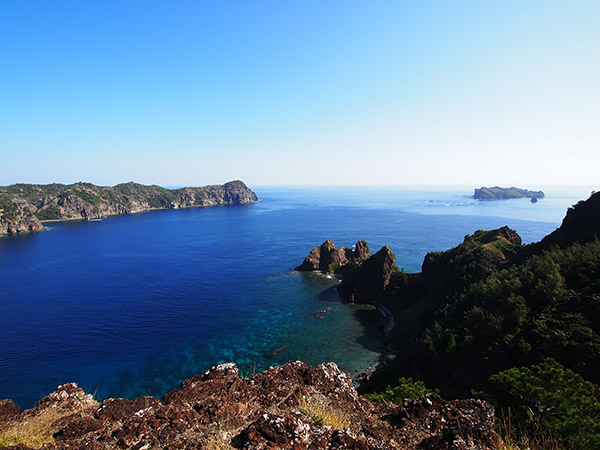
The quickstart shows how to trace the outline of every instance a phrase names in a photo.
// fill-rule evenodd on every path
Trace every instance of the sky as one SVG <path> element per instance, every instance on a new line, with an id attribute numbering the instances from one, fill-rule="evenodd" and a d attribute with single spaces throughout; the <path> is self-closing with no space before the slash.
<path id="1" fill-rule="evenodd" d="M 600 2 L 596 0 L 440 1 L 275 0 L 173 1 L 60 1 L 0 1 L 0 184 L 86 181 L 106 186 L 129 181 L 167 186 L 200 186 L 240 179 L 251 185 L 507 185 L 534 188 L 550 185 L 600 185 Z"/>

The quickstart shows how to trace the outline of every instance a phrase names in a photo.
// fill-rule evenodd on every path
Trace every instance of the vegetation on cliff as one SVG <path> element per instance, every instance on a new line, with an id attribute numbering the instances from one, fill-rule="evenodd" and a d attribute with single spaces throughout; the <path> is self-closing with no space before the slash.
<path id="1" fill-rule="evenodd" d="M 71 185 L 55 184 L 44 185 L 24 184 L 17 184 L 0 188 L 0 234 L 28 231 L 37 231 L 43 228 L 40 221 L 102 218 L 111 215 L 125 214 L 158 209 L 186 208 L 222 205 L 249 204 L 258 200 L 256 194 L 240 181 L 233 181 L 225 184 L 202 187 L 191 187 L 176 189 L 166 189 L 156 185 L 148 186 L 131 182 L 110 187 L 79 182 Z"/>
<path id="2" fill-rule="evenodd" d="M 473 198 L 480 200 L 499 200 L 506 199 L 527 198 L 531 198 L 533 202 L 545 197 L 544 191 L 533 191 L 515 187 L 505 188 L 497 186 L 493 187 L 482 187 L 474 190 Z"/>

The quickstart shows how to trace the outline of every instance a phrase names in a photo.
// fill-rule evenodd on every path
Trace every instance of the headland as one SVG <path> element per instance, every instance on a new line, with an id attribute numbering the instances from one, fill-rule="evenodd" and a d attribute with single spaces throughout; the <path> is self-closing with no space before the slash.
<path id="1" fill-rule="evenodd" d="M 132 182 L 117 185 L 112 187 L 95 185 L 81 182 L 69 185 L 57 184 L 40 185 L 34 184 L 15 184 L 10 186 L 0 187 L 0 235 L 43 230 L 43 221 L 85 220 L 100 219 L 108 216 L 143 212 L 158 209 L 169 209 L 202 207 L 226 205 L 246 205 L 258 201 L 257 195 L 241 181 L 237 180 L 220 185 L 213 185 L 202 187 L 187 187 L 176 189 L 168 189 L 155 185 L 144 185 Z"/>

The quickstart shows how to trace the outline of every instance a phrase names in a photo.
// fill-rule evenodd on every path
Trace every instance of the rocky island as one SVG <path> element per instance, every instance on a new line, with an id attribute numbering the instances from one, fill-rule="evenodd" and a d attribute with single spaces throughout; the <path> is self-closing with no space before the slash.
<path id="1" fill-rule="evenodd" d="M 523 198 L 530 198 L 532 202 L 537 202 L 537 200 L 545 197 L 544 191 L 533 191 L 514 187 L 506 188 L 495 186 L 493 187 L 482 187 L 474 190 L 473 198 L 480 200 L 499 200 Z"/>
<path id="2" fill-rule="evenodd" d="M 43 229 L 41 222 L 53 220 L 89 220 L 115 215 L 135 213 L 157 209 L 168 209 L 202 207 L 224 205 L 243 205 L 258 201 L 257 195 L 241 181 L 237 180 L 220 185 L 168 189 L 154 185 L 149 186 L 130 182 L 110 187 L 81 182 L 69 185 L 57 184 L 42 185 L 28 184 L 17 184 L 0 188 L 0 235 L 30 231 L 38 231 Z"/>

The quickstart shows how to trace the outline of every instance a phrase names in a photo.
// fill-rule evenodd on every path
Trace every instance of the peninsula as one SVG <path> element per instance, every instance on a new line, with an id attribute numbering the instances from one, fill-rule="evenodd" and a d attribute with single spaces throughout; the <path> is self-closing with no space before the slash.
<path id="1" fill-rule="evenodd" d="M 69 185 L 59 184 L 38 185 L 34 184 L 16 184 L 0 188 L 0 235 L 31 231 L 38 231 L 43 229 L 41 222 L 55 220 L 87 220 L 101 218 L 113 215 L 129 214 L 158 209 L 169 209 L 202 207 L 224 205 L 244 205 L 258 201 L 257 195 L 241 181 L 237 180 L 220 185 L 213 185 L 202 187 L 187 187 L 176 189 L 168 189 L 155 185 L 144 185 L 131 182 L 110 187 L 81 182 Z"/>
<path id="2" fill-rule="evenodd" d="M 544 191 L 533 191 L 514 187 L 506 188 L 495 186 L 493 187 L 482 187 L 474 190 L 473 198 L 480 200 L 498 200 L 522 198 L 531 198 L 532 202 L 536 202 L 537 200 L 545 197 Z"/>

